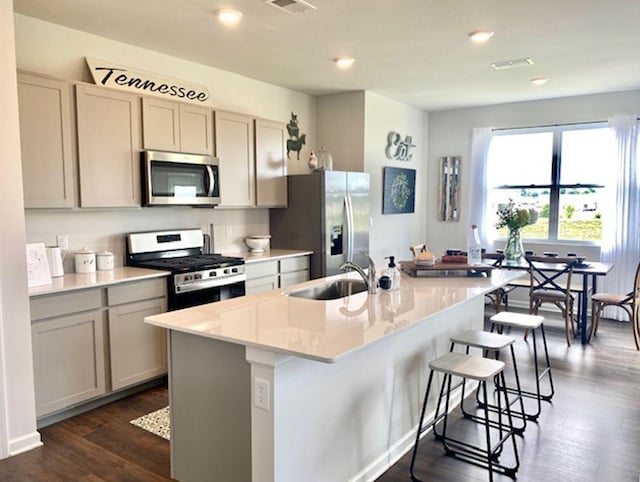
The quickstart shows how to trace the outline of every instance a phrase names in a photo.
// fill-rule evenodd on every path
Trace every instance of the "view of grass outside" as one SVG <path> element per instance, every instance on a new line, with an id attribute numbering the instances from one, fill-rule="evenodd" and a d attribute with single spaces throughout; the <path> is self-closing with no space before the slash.
<path id="1" fill-rule="evenodd" d="M 597 240 L 601 238 L 602 234 L 602 219 L 584 220 L 561 220 L 559 234 L 561 239 L 584 240 Z M 546 239 L 548 235 L 548 218 L 539 218 L 536 224 L 527 226 L 521 229 L 522 239 Z M 498 237 L 507 237 L 508 231 L 505 227 L 498 231 Z"/>

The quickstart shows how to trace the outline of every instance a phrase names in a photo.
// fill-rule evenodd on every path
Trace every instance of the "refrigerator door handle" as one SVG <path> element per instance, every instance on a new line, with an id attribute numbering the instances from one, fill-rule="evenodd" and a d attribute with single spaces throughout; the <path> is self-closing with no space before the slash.
<path id="1" fill-rule="evenodd" d="M 353 214 L 353 210 L 352 206 L 351 197 L 347 194 L 344 199 L 346 220 L 346 226 L 347 230 L 346 237 L 346 260 L 353 262 L 354 250 L 354 233 Z"/>

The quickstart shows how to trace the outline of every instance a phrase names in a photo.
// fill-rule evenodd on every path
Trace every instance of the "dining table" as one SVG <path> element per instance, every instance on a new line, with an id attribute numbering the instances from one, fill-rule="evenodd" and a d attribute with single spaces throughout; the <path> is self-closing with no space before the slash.
<path id="1" fill-rule="evenodd" d="M 605 277 L 613 268 L 615 264 L 596 261 L 590 261 L 586 260 L 574 265 L 573 274 L 582 276 L 582 288 L 579 292 L 577 320 L 578 322 L 578 332 L 576 336 L 580 337 L 582 345 L 589 343 L 589 329 L 587 317 L 588 303 L 589 297 L 593 294 L 597 292 L 597 281 L 598 277 Z M 501 269 L 517 269 L 528 270 L 528 264 L 523 259 L 523 262 L 512 264 L 502 264 Z M 553 272 L 557 272 L 563 269 L 556 264 L 549 264 L 548 267 L 543 268 L 544 271 Z"/>

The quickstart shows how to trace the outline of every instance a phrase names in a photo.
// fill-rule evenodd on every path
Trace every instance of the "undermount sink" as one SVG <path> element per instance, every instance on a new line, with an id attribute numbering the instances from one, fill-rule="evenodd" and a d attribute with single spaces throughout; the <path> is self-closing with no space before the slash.
<path id="1" fill-rule="evenodd" d="M 334 281 L 287 293 L 288 296 L 317 300 L 333 300 L 345 297 L 349 295 L 368 291 L 365 281 L 354 279 L 341 279 Z"/>

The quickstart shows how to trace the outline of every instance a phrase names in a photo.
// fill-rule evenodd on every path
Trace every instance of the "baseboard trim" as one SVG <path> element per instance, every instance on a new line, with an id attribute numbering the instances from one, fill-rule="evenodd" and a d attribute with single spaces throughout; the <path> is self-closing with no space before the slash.
<path id="1" fill-rule="evenodd" d="M 13 456 L 22 453 L 26 452 L 39 447 L 43 445 L 40 434 L 39 432 L 35 431 L 35 432 L 13 439 L 9 440 L 9 456 Z"/>

